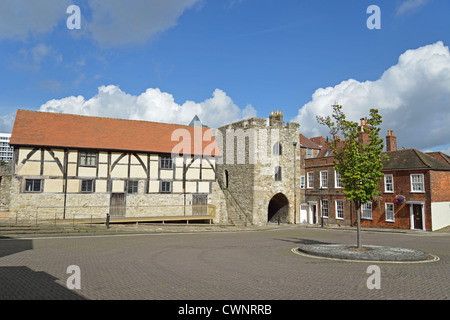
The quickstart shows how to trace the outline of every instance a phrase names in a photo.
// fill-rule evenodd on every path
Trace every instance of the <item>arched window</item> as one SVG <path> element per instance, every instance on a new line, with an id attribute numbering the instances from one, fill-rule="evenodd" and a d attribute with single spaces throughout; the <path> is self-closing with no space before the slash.
<path id="1" fill-rule="evenodd" d="M 278 142 L 276 142 L 273 146 L 273 154 L 276 155 L 282 155 L 282 147 L 280 143 Z"/>

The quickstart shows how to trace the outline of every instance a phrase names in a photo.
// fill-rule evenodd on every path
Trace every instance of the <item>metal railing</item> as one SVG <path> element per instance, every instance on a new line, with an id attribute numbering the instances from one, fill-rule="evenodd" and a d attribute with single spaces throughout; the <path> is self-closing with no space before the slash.
<path id="1" fill-rule="evenodd" d="M 125 206 L 118 212 L 124 212 L 124 215 L 117 215 L 111 214 L 112 208 L 108 206 L 42 206 L 0 213 L 0 224 L 21 225 L 70 223 L 74 224 L 85 223 L 89 224 L 98 223 L 105 223 L 108 214 L 111 220 L 134 221 L 150 221 L 203 220 L 213 220 L 216 215 L 216 207 L 213 205 L 191 205 L 187 206 L 181 205 L 139 205 L 137 206 Z"/>

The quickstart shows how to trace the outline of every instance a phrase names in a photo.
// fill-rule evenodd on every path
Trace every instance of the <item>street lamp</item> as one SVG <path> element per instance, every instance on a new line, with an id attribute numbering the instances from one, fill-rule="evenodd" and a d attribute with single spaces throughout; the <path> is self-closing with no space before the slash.
<path id="1" fill-rule="evenodd" d="M 321 185 L 320 190 L 320 203 L 321 219 L 321 226 L 323 229 L 324 223 L 323 218 L 324 220 L 323 213 L 323 201 L 322 190 L 324 189 Z"/>
<path id="2" fill-rule="evenodd" d="M 293 164 L 294 170 L 294 224 L 296 224 L 296 189 L 296 148 L 297 142 L 293 142 L 294 152 L 294 166 Z"/>

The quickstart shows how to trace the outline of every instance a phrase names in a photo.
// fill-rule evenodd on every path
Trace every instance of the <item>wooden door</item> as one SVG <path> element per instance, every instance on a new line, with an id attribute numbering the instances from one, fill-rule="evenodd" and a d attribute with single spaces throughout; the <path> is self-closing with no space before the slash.
<path id="1" fill-rule="evenodd" d="M 422 205 L 414 204 L 413 205 L 413 213 L 414 225 L 414 229 L 423 229 L 422 212 Z"/>
<path id="2" fill-rule="evenodd" d="M 112 193 L 111 195 L 110 212 L 110 216 L 113 217 L 125 217 L 126 212 L 125 201 L 125 193 Z"/>
<path id="3" fill-rule="evenodd" d="M 193 199 L 192 203 L 193 207 L 192 209 L 193 215 L 207 215 L 207 195 L 205 194 L 195 194 L 194 196 L 193 194 Z"/>

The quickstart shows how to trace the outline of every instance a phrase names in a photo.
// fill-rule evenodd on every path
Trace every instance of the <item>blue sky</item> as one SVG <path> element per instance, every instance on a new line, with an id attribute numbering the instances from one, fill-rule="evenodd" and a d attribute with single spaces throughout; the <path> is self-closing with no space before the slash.
<path id="1" fill-rule="evenodd" d="M 394 130 L 400 147 L 417 148 L 425 151 L 440 150 L 450 153 L 450 127 L 445 120 L 450 120 L 450 54 L 448 48 L 450 41 L 450 2 L 446 0 L 313 0 L 128 0 L 83 0 L 1 0 L 0 8 L 0 130 L 11 131 L 16 109 L 66 112 L 124 118 L 186 123 L 197 113 L 204 122 L 212 126 L 217 126 L 251 116 L 268 117 L 271 110 L 282 110 L 285 121 L 298 121 L 306 136 L 326 135 L 328 131 L 314 120 L 316 115 L 330 114 L 332 103 L 341 103 L 351 119 L 368 115 L 370 107 L 379 108 L 384 120 L 383 131 Z M 69 30 L 66 25 L 68 6 L 74 4 L 81 8 L 81 30 Z M 381 29 L 368 30 L 366 22 L 371 15 L 366 12 L 369 5 L 377 5 L 381 11 Z"/>

